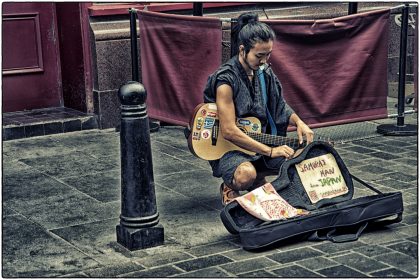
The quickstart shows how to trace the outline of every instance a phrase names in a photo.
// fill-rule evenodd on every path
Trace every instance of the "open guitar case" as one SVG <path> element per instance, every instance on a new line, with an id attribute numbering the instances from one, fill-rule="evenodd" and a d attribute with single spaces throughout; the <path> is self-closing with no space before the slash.
<path id="1" fill-rule="evenodd" d="M 401 192 L 383 193 L 351 174 L 337 152 L 330 144 L 320 141 L 316 141 L 311 143 L 296 157 L 285 162 L 280 169 L 278 177 L 271 183 L 281 197 L 294 207 L 308 210 L 310 214 L 277 221 L 263 221 L 246 212 L 236 200 L 225 206 L 221 213 L 221 220 L 228 231 L 233 234 L 239 235 L 241 243 L 244 249 L 249 250 L 259 249 L 287 239 L 295 238 L 315 241 L 328 240 L 339 243 L 357 240 L 363 231 L 368 227 L 396 223 L 402 221 L 403 203 Z M 331 152 L 335 159 L 348 188 L 348 192 L 340 196 L 320 200 L 312 204 L 303 186 L 295 165 L 306 159 L 314 158 Z M 372 191 L 376 194 L 363 197 L 353 198 L 354 190 L 353 179 Z"/>

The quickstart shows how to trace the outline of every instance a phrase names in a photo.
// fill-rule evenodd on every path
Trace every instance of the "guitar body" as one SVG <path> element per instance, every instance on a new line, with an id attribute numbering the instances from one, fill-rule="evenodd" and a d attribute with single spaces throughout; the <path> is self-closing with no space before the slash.
<path id="1" fill-rule="evenodd" d="M 220 132 L 217 108 L 216 103 L 202 103 L 195 108 L 193 116 L 190 122 L 190 133 L 188 139 L 188 146 L 190 150 L 195 156 L 207 160 L 216 160 L 221 158 L 226 152 L 236 150 L 252 155 L 256 153 L 241 148 L 231 142 L 224 139 Z M 300 143 L 299 139 L 288 138 L 282 136 L 265 134 L 261 133 L 261 123 L 258 118 L 253 117 L 237 118 L 236 124 L 246 135 L 259 142 L 272 147 L 287 145 L 296 151 L 295 156 L 301 153 L 303 148 L 306 146 L 306 141 Z M 328 140 L 328 143 L 334 144 Z"/>
<path id="2" fill-rule="evenodd" d="M 218 118 L 217 107 L 215 103 L 203 103 L 196 106 L 190 125 L 191 132 L 188 138 L 188 145 L 191 152 L 198 157 L 207 160 L 216 160 L 221 158 L 227 151 L 237 150 L 249 154 L 254 155 L 255 153 L 245 150 L 239 147 L 231 142 L 224 139 L 220 131 L 219 119 Z M 238 118 L 236 123 L 239 128 L 246 133 L 248 132 L 261 133 L 261 123 L 256 117 L 248 117 L 246 118 Z"/>

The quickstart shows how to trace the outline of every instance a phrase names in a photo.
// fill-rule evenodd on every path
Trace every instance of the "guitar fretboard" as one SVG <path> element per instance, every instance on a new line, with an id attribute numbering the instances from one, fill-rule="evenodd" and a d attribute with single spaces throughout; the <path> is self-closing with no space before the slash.
<path id="1" fill-rule="evenodd" d="M 253 132 L 246 132 L 246 134 L 255 140 L 269 146 L 277 146 L 286 145 L 294 149 L 302 147 L 306 145 L 306 141 L 304 140 L 302 144 L 299 143 L 299 139 L 291 138 L 280 136 L 276 136 L 268 134 L 257 133 Z"/>

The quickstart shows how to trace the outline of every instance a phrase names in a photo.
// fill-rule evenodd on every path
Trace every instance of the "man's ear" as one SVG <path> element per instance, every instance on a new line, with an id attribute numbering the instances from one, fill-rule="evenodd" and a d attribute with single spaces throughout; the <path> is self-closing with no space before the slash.
<path id="1" fill-rule="evenodd" d="M 244 45 L 241 44 L 239 47 L 239 53 L 245 52 L 245 49 Z M 244 53 L 243 54 L 244 56 Z"/>

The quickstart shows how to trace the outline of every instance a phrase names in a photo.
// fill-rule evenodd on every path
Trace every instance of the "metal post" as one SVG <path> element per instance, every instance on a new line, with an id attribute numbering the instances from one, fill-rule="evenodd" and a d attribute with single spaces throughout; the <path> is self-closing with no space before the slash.
<path id="1" fill-rule="evenodd" d="M 130 19 L 130 31 L 131 45 L 132 79 L 134 81 L 140 82 L 139 67 L 139 57 L 137 35 L 137 10 L 135 9 L 129 9 Z M 150 120 L 150 132 L 156 132 L 159 130 L 160 126 L 159 122 Z"/>
<path id="2" fill-rule="evenodd" d="M 137 18 L 137 12 L 134 8 L 129 10 L 130 18 L 130 28 L 131 46 L 131 50 L 132 70 L 132 80 L 135 81 L 139 82 L 140 81 L 139 76 L 139 65 L 138 67 L 139 61 L 138 55 L 137 34 L 137 28 L 136 24 Z"/>
<path id="3" fill-rule="evenodd" d="M 120 224 L 116 226 L 117 242 L 123 245 L 130 250 L 133 250 L 152 247 L 163 244 L 164 240 L 164 228 L 159 223 L 154 184 L 152 160 L 151 147 L 149 129 L 149 121 L 146 109 L 146 90 L 143 85 L 136 81 L 131 81 L 120 87 L 118 94 L 121 104 L 121 125 L 120 138 L 121 160 L 121 207 Z"/>
<path id="4" fill-rule="evenodd" d="M 203 16 L 203 3 L 199 2 L 194 2 L 193 5 L 193 16 Z"/>
<path id="5" fill-rule="evenodd" d="M 400 39 L 400 49 L 399 72 L 398 97 L 398 108 L 397 125 L 388 125 L 390 124 L 379 125 L 377 128 L 377 132 L 386 135 L 402 136 L 415 135 L 417 134 L 417 125 L 405 125 L 404 122 L 405 93 L 406 69 L 407 42 L 408 36 L 408 22 L 409 4 L 405 4 L 402 10 L 401 34 Z"/>
<path id="6" fill-rule="evenodd" d="M 348 15 L 355 14 L 357 13 L 358 5 L 358 3 L 356 2 L 350 2 L 348 8 Z"/>
<path id="7" fill-rule="evenodd" d="M 237 19 L 231 19 L 231 33 L 230 39 L 231 43 L 230 48 L 230 57 L 233 57 L 238 50 L 235 48 L 239 47 L 235 44 L 237 44 L 236 37 L 234 40 L 234 36 L 236 36 L 236 34 L 234 34 L 235 27 L 237 24 Z"/>
<path id="8" fill-rule="evenodd" d="M 401 32 L 400 43 L 399 72 L 398 95 L 398 108 L 397 126 L 404 126 L 405 93 L 406 71 L 406 62 L 408 31 L 408 16 L 409 8 L 408 4 L 405 4 L 402 14 Z"/>

